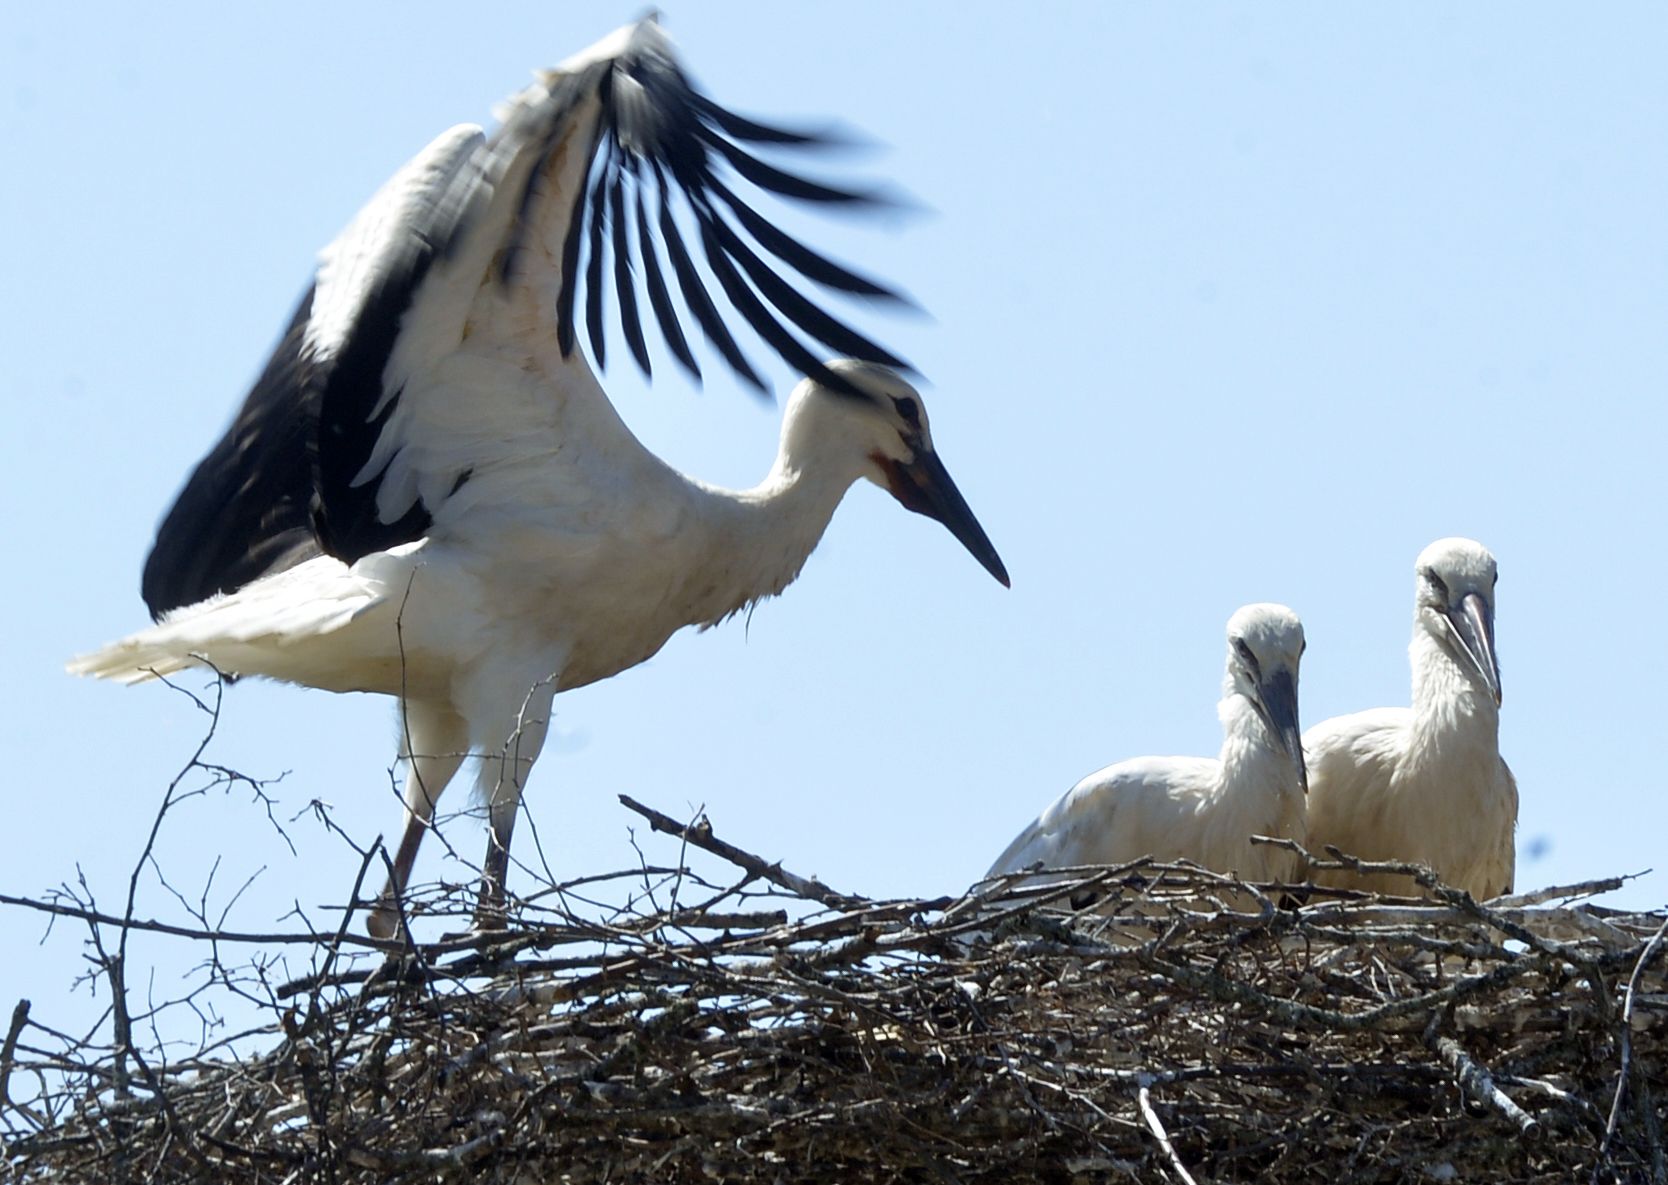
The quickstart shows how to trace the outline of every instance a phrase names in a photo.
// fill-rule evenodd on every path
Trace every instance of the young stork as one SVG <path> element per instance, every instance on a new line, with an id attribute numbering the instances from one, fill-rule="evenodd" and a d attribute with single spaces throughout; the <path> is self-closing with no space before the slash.
<path id="1" fill-rule="evenodd" d="M 1495 644 L 1496 560 L 1485 547 L 1469 539 L 1447 538 L 1429 545 L 1416 560 L 1416 598 L 1411 646 L 1412 707 L 1374 709 L 1327 720 L 1314 727 L 1302 738 L 1310 768 L 1309 847 L 1318 855 L 1326 844 L 1363 859 L 1413 861 L 1428 864 L 1442 881 L 1484 900 L 1512 891 L 1515 867 L 1514 836 L 1518 804 L 1517 783 L 1497 749 L 1501 687 Z M 1408 892 L 1407 878 L 1326 871 L 1313 875 L 1318 883 L 1388 892 Z"/>
<path id="2" fill-rule="evenodd" d="M 992 865 L 986 877 L 1032 869 L 1119 863 L 1149 855 L 1162 861 L 1186 859 L 1216 871 L 1235 872 L 1252 881 L 1295 880 L 1300 857 L 1279 847 L 1251 844 L 1249 836 L 1258 834 L 1304 840 L 1306 774 L 1299 727 L 1297 694 L 1299 661 L 1306 644 L 1300 619 L 1286 606 L 1262 603 L 1242 607 L 1229 619 L 1224 695 L 1217 708 L 1225 736 L 1219 758 L 1141 757 L 1115 764 L 1085 777 L 1022 831 Z"/>
<path id="3" fill-rule="evenodd" d="M 815 202 L 856 202 L 861 195 L 802 180 L 759 160 L 735 141 L 795 146 L 812 140 L 739 118 L 693 90 L 653 20 L 623 29 L 510 99 L 491 138 L 472 126 L 449 130 L 394 176 L 322 257 L 313 286 L 228 432 L 197 468 L 160 528 L 142 583 L 157 626 L 72 662 L 71 671 L 133 683 L 205 662 L 226 673 L 399 697 L 406 826 L 370 932 L 387 937 L 437 799 L 470 754 L 490 820 L 478 923 L 501 918 L 511 833 L 524 784 L 544 740 L 553 694 L 612 676 L 651 657 L 682 626 L 711 626 L 793 581 L 851 483 L 863 477 L 889 490 L 906 508 L 938 519 L 1005 585 L 1003 564 L 935 453 L 922 397 L 891 368 L 899 362 L 803 297 L 756 254 L 752 242 L 810 280 L 840 291 L 884 297 L 888 291 L 824 258 L 769 224 L 726 184 L 721 163 L 762 189 Z M 788 399 L 776 463 L 754 489 L 723 490 L 678 473 L 645 449 L 621 421 L 574 342 L 582 256 L 588 336 L 600 365 L 607 251 L 625 339 L 645 373 L 650 367 L 634 287 L 637 264 L 668 349 L 697 375 L 656 249 L 659 240 L 686 306 L 727 362 L 760 387 L 696 270 L 673 215 L 678 194 L 697 227 L 707 267 L 738 314 L 806 378 Z M 823 364 L 777 317 L 854 358 Z"/>

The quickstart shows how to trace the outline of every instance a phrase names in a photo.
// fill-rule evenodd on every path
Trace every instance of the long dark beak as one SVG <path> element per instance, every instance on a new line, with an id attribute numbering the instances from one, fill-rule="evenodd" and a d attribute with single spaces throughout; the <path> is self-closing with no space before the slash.
<path id="1" fill-rule="evenodd" d="M 1459 605 L 1448 611 L 1447 618 L 1467 657 L 1493 695 L 1498 706 L 1502 701 L 1502 689 L 1495 645 L 1493 612 L 1483 597 L 1476 593 L 1469 593 L 1462 597 Z"/>
<path id="2" fill-rule="evenodd" d="M 874 457 L 887 477 L 887 488 L 899 502 L 909 510 L 932 518 L 943 524 L 990 574 L 1006 587 L 1010 587 L 1009 576 L 999 556 L 937 454 L 925 445 L 917 446 L 915 459 L 907 464 L 878 456 Z"/>
<path id="3" fill-rule="evenodd" d="M 1257 689 L 1267 725 L 1296 764 L 1302 789 L 1307 794 L 1307 775 L 1302 746 L 1298 710 L 1296 681 L 1291 670 L 1277 669 L 1259 682 Z"/>

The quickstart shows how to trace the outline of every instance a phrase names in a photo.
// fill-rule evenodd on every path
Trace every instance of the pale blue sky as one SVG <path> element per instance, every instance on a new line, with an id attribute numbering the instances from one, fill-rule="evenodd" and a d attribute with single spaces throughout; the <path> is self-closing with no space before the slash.
<path id="1" fill-rule="evenodd" d="M 822 246 L 913 291 L 932 316 L 877 324 L 924 372 L 938 446 L 1014 576 L 1003 591 L 941 530 L 867 487 L 854 490 L 797 585 L 744 622 L 676 638 L 645 667 L 558 701 L 557 729 L 526 800 L 559 876 L 632 864 L 623 791 L 677 816 L 705 804 L 721 836 L 848 890 L 877 895 L 953 893 L 977 876 L 1020 826 L 1083 773 L 1133 754 L 1215 752 L 1223 622 L 1243 602 L 1280 599 L 1305 618 L 1304 720 L 1405 700 L 1413 556 L 1437 536 L 1472 534 L 1499 555 L 1504 750 L 1521 783 L 1519 887 L 1662 867 L 1612 900 L 1645 908 L 1668 900 L 1661 709 L 1665 393 L 1668 389 L 1668 9 L 1646 4 L 1333 5 L 917 5 L 670 6 L 665 19 L 693 72 L 717 99 L 753 115 L 842 119 L 885 147 L 826 164 L 892 178 L 931 211 L 889 226 L 796 222 Z M 63 660 L 145 623 L 136 585 L 153 526 L 264 360 L 323 246 L 395 167 L 448 125 L 479 120 L 528 77 L 637 15 L 641 3 L 485 4 L 88 6 L 18 9 L 0 33 L 7 259 L 0 281 L 7 499 L 6 858 L 0 892 L 36 895 L 84 869 L 105 904 L 116 905 L 160 793 L 201 735 L 190 704 L 158 686 L 128 692 L 63 675 Z M 362 840 L 395 828 L 392 710 L 381 700 L 240 684 L 209 757 L 256 776 L 276 776 L 284 815 L 322 797 Z M 290 905 L 340 901 L 357 867 L 350 852 L 304 817 L 294 857 L 238 795 L 189 803 L 163 837 L 169 876 L 192 897 L 217 857 L 216 898 L 264 867 L 232 919 L 263 929 Z M 667 366 L 651 394 L 617 363 L 604 380 L 648 444 L 704 479 L 749 485 L 774 456 L 778 417 L 712 367 L 699 395 Z M 80 968 L 79 931 L 0 911 L 1 997 L 60 995 Z M 196 953 L 145 941 L 163 983 Z M 485 841 L 461 818 L 446 833 L 472 859 Z M 465 875 L 431 844 L 418 876 Z M 142 913 L 179 914 L 153 886 Z"/>

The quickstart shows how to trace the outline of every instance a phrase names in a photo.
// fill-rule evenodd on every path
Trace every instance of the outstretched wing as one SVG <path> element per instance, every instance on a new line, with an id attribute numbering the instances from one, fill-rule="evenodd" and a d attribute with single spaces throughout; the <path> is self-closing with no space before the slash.
<path id="1" fill-rule="evenodd" d="M 380 386 L 378 355 L 390 350 L 432 256 L 432 243 L 455 232 L 484 139 L 479 128 L 460 125 L 437 138 L 392 177 L 324 255 L 317 277 L 301 300 L 289 326 L 225 434 L 197 466 L 161 524 L 142 573 L 141 592 L 153 616 L 239 588 L 264 574 L 285 570 L 322 553 L 316 529 L 320 413 L 325 392 Z"/>
<path id="2" fill-rule="evenodd" d="M 440 508 L 464 487 L 512 462 L 552 453 L 571 410 L 533 406 L 534 400 L 587 403 L 580 416 L 602 454 L 639 448 L 615 418 L 576 349 L 582 326 L 598 366 L 605 364 L 604 299 L 612 289 L 624 340 L 645 375 L 651 369 L 645 325 L 656 324 L 672 356 L 697 379 L 701 373 L 681 320 L 689 316 L 735 373 L 762 389 L 765 385 L 736 342 L 720 300 L 792 367 L 840 390 L 848 383 L 821 363 L 805 337 L 845 355 L 907 369 L 903 362 L 828 313 L 783 276 L 784 269 L 833 292 L 897 299 L 895 292 L 820 255 L 773 225 L 731 183 L 738 176 L 757 190 L 816 204 L 872 203 L 874 196 L 801 178 L 768 164 L 744 144 L 789 148 L 818 144 L 818 137 L 766 127 L 720 108 L 692 86 L 653 20 L 619 31 L 510 99 L 491 138 L 468 126 L 447 132 L 398 173 L 322 256 L 313 287 L 227 433 L 200 464 L 159 528 L 141 588 L 154 616 L 226 591 L 322 552 L 347 561 L 423 537 Z M 518 360 L 546 382 L 517 382 L 512 373 Z"/>
<path id="3" fill-rule="evenodd" d="M 302 342 L 314 295 L 310 289 L 297 309 L 288 328 L 230 427 L 193 471 L 159 528 L 142 573 L 141 593 L 153 616 L 239 587 L 268 572 L 281 571 L 319 553 L 311 525 L 311 446 L 317 408 L 308 391 Z"/>

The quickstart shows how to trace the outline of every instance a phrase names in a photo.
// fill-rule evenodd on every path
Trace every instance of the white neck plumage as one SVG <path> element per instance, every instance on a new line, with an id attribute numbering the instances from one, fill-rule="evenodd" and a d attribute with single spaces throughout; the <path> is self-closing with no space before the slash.
<path id="1" fill-rule="evenodd" d="M 1449 640 L 1441 637 L 1422 619 L 1416 623 L 1410 647 L 1413 727 L 1416 742 L 1446 747 L 1456 744 L 1472 744 L 1493 749 L 1498 745 L 1499 709 L 1491 691 L 1484 686 L 1465 658 L 1454 654 Z"/>
<path id="2" fill-rule="evenodd" d="M 1219 757 L 1222 767 L 1222 777 L 1219 787 L 1253 784 L 1264 786 L 1271 792 L 1301 800 L 1303 795 L 1294 759 L 1287 754 L 1277 738 L 1271 736 L 1259 713 L 1241 693 L 1230 693 L 1219 703 L 1218 714 L 1223 727 L 1224 737 Z"/>
<path id="3" fill-rule="evenodd" d="M 713 544 L 702 550 L 724 566 L 702 565 L 690 573 L 700 621 L 709 626 L 763 598 L 780 594 L 797 576 L 823 534 L 846 491 L 862 473 L 854 463 L 841 464 L 842 454 L 813 444 L 804 448 L 785 426 L 781 448 L 771 470 L 759 484 L 741 492 L 702 485 L 713 506 L 704 525 Z"/>

